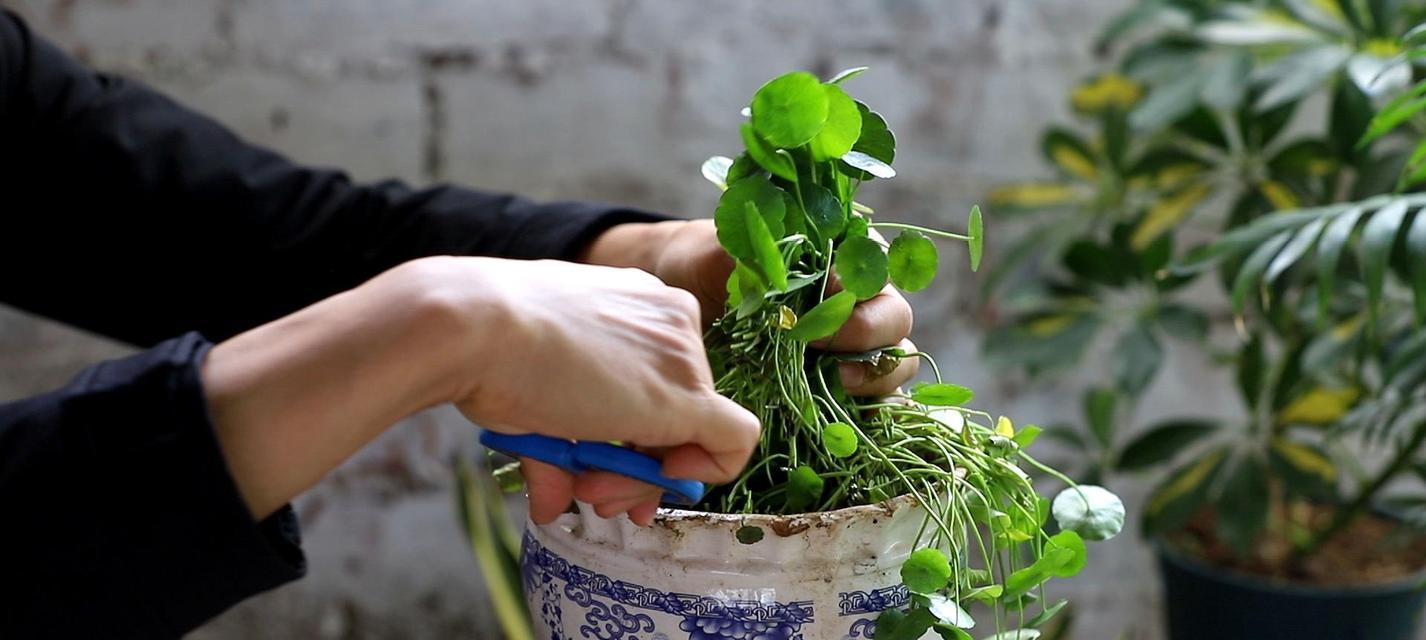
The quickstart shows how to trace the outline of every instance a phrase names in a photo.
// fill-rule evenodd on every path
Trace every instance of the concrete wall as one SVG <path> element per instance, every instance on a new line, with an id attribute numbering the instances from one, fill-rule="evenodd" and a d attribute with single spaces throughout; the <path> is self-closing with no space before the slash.
<path id="1" fill-rule="evenodd" d="M 143 79 L 231 126 L 252 141 L 277 148 L 304 162 L 342 166 L 361 178 L 401 177 L 415 182 L 452 181 L 536 196 L 620 201 L 689 216 L 709 215 L 717 193 L 699 177 L 698 166 L 710 154 L 736 151 L 738 110 L 762 81 L 793 67 L 828 73 L 850 65 L 873 67 L 848 88 L 884 113 L 899 135 L 898 178 L 865 190 L 868 203 L 896 218 L 959 228 L 967 208 L 993 183 L 1040 172 L 1036 133 L 1048 121 L 1069 119 L 1064 97 L 1073 81 L 1096 67 L 1087 43 L 1102 23 L 1130 0 L 788 0 L 780 1 L 526 0 L 10 0 L 40 30 L 92 64 Z M 435 412 L 403 423 L 300 500 L 312 576 L 235 608 L 194 635 L 200 638 L 399 638 L 493 637 L 475 571 L 452 519 L 448 457 L 467 447 L 474 431 L 449 412 Z M 973 309 L 975 282 L 963 269 L 947 268 L 938 287 L 915 298 L 918 342 L 934 351 L 953 378 L 981 390 L 981 406 L 1041 423 L 1078 414 L 1079 379 L 1029 388 L 1013 377 L 992 375 L 975 362 L 982 322 Z M 1094 549 L 1095 569 L 1068 587 L 1081 612 L 1076 639 L 1155 638 L 1156 587 L 1145 550 L 1132 536 Z M 0 401 L 59 385 L 86 363 L 128 352 L 126 348 L 0 307 Z M 1151 415 L 1190 411 L 1190 397 L 1221 390 L 1199 357 L 1177 352 L 1152 393 Z M 1015 232 L 991 218 L 989 261 Z M 951 248 L 947 264 L 961 265 L 960 249 Z"/>

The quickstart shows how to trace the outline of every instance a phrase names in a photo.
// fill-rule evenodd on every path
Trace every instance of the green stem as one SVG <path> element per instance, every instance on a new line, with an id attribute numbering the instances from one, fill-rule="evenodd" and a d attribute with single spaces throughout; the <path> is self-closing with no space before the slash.
<path id="1" fill-rule="evenodd" d="M 868 226 L 874 228 L 891 228 L 917 231 L 922 233 L 970 242 L 969 236 L 927 228 L 916 225 L 900 223 L 886 222 L 872 222 Z"/>

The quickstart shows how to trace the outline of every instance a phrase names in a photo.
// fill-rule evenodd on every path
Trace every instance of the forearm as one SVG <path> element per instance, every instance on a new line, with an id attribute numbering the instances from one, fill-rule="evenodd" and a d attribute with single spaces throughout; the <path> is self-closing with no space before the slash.
<path id="1" fill-rule="evenodd" d="M 236 484 L 256 517 L 264 517 L 295 497 L 391 425 L 420 410 L 456 399 L 463 391 L 457 369 L 482 340 L 472 335 L 490 326 L 476 305 L 465 318 L 449 312 L 438 296 L 420 284 L 422 263 L 411 263 L 388 272 L 363 285 L 221 343 L 212 349 L 201 372 L 215 428 Z M 471 290 L 486 288 L 484 283 L 470 282 Z"/>

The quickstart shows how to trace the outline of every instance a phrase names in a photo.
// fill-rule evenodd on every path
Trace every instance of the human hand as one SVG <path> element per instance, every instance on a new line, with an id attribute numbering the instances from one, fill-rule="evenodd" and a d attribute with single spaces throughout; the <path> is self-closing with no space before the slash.
<path id="1" fill-rule="evenodd" d="M 693 293 L 699 302 L 705 324 L 723 315 L 727 297 L 726 282 L 735 264 L 718 242 L 714 222 L 705 219 L 616 225 L 593 242 L 583 257 L 585 262 L 640 268 L 657 276 L 666 283 Z M 917 350 L 907 337 L 912 327 L 912 310 L 900 293 L 889 285 L 877 295 L 858 304 L 852 316 L 837 334 L 811 346 L 838 352 L 860 352 L 896 345 L 908 353 Z M 913 377 L 918 370 L 919 360 L 915 358 L 900 359 L 893 370 L 880 369 L 868 363 L 848 362 L 840 365 L 843 386 L 855 396 L 876 396 L 890 393 Z M 834 278 L 829 291 L 840 291 L 841 285 Z"/>

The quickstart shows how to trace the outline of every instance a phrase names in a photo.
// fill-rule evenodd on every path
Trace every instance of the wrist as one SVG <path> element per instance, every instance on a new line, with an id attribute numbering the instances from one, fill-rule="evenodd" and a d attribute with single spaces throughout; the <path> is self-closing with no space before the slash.
<path id="1" fill-rule="evenodd" d="M 578 259 L 581 263 L 615 267 L 633 267 L 654 274 L 662 250 L 667 244 L 669 238 L 683 225 L 688 224 L 683 219 L 647 223 L 626 223 L 613 226 L 598 236 L 580 255 Z"/>

